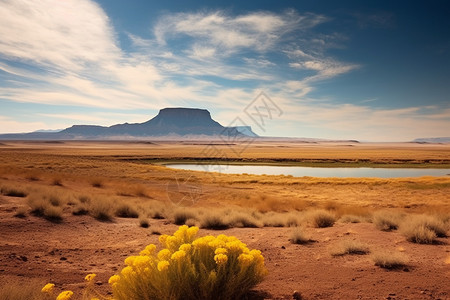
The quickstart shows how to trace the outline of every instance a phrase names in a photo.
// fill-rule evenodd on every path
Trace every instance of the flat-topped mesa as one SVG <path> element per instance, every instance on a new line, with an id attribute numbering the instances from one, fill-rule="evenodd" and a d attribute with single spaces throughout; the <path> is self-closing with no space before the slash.
<path id="1" fill-rule="evenodd" d="M 191 108 L 165 108 L 160 110 L 157 116 L 146 122 L 142 125 L 165 126 L 176 127 L 180 128 L 193 127 L 218 127 L 222 128 L 224 127 L 212 119 L 209 111 L 205 109 Z"/>

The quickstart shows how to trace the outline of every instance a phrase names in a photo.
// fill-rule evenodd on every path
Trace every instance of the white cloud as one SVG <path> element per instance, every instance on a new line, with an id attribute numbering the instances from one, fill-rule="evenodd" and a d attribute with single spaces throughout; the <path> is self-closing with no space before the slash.
<path id="1" fill-rule="evenodd" d="M 229 55 L 241 49 L 250 49 L 262 52 L 267 51 L 275 46 L 280 39 L 284 36 L 295 30 L 306 29 L 317 25 L 327 20 L 324 16 L 312 14 L 299 15 L 295 12 L 291 11 L 281 14 L 265 12 L 252 13 L 245 15 L 235 16 L 231 16 L 221 11 L 207 13 L 203 12 L 195 13 L 182 13 L 167 15 L 161 18 L 155 28 L 154 33 L 159 43 L 165 45 L 179 36 L 188 36 L 195 40 L 220 50 L 221 55 Z"/>

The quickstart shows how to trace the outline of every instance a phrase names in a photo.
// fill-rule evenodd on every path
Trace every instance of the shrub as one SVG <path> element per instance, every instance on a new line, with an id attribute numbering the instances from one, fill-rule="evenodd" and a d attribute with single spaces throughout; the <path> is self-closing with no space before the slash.
<path id="1" fill-rule="evenodd" d="M 27 193 L 17 188 L 3 187 L 0 190 L 1 194 L 6 195 L 4 196 L 15 197 L 20 197 L 22 198 L 27 196 Z"/>
<path id="2" fill-rule="evenodd" d="M 365 244 L 358 241 L 350 240 L 345 240 L 336 245 L 334 249 L 331 250 L 331 255 L 334 256 L 341 256 L 349 254 L 354 254 L 361 255 L 368 254 L 370 251 L 369 247 Z"/>
<path id="3" fill-rule="evenodd" d="M 343 215 L 339 220 L 340 222 L 345 223 L 360 223 L 364 221 L 364 217 L 355 215 L 351 215 L 347 214 L 348 215 Z"/>
<path id="4" fill-rule="evenodd" d="M 290 241 L 294 244 L 305 244 L 311 241 L 309 236 L 305 233 L 303 228 L 301 227 L 295 227 L 291 234 Z"/>
<path id="5" fill-rule="evenodd" d="M 238 227 L 243 228 L 241 227 L 258 228 L 263 226 L 263 224 L 262 223 L 252 216 L 243 212 L 232 212 L 228 217 L 227 223 L 232 227 Z"/>
<path id="6" fill-rule="evenodd" d="M 221 215 L 212 213 L 213 214 L 208 214 L 203 216 L 200 222 L 201 229 L 202 228 L 204 228 L 216 230 L 221 230 L 226 229 L 230 227 L 228 223 L 224 220 L 226 219 Z"/>
<path id="7" fill-rule="evenodd" d="M 24 218 L 26 217 L 26 213 L 27 211 L 26 207 L 22 207 L 18 208 L 14 215 L 16 217 L 20 218 Z"/>
<path id="8" fill-rule="evenodd" d="M 81 203 L 73 207 L 72 214 L 77 216 L 84 215 L 88 214 L 89 212 L 89 211 L 86 205 Z"/>
<path id="9" fill-rule="evenodd" d="M 196 214 L 193 210 L 185 208 L 179 208 L 174 211 L 174 224 L 179 225 L 184 225 L 188 219 L 196 219 Z"/>
<path id="10" fill-rule="evenodd" d="M 141 218 L 140 217 L 139 222 L 140 227 L 144 228 L 148 228 L 150 226 L 149 221 L 147 218 Z"/>
<path id="11" fill-rule="evenodd" d="M 49 221 L 56 223 L 60 223 L 62 220 L 62 210 L 60 207 L 56 207 L 50 205 L 45 208 L 43 216 L 46 219 Z"/>
<path id="12" fill-rule="evenodd" d="M 329 227 L 333 226 L 335 221 L 336 221 L 336 216 L 332 213 L 328 211 L 324 210 L 314 210 L 316 211 L 309 212 L 309 218 L 313 226 L 318 228 L 322 228 Z"/>
<path id="13" fill-rule="evenodd" d="M 411 242 L 423 244 L 431 244 L 437 242 L 436 237 L 446 237 L 446 233 L 447 229 L 445 223 L 436 217 L 424 215 L 420 216 L 415 216 L 410 219 L 405 221 L 401 223 L 400 230 L 407 240 Z"/>
<path id="14" fill-rule="evenodd" d="M 96 199 L 91 202 L 89 209 L 91 216 L 100 221 L 108 222 L 113 220 L 112 210 L 112 206 L 110 202 L 110 201 L 100 198 L 101 199 Z"/>
<path id="15" fill-rule="evenodd" d="M 129 204 L 123 203 L 117 207 L 115 211 L 115 215 L 118 217 L 125 218 L 137 218 L 139 217 L 139 213 L 132 207 Z"/>
<path id="16" fill-rule="evenodd" d="M 390 269 L 394 269 L 403 268 L 407 266 L 408 260 L 406 256 L 404 254 L 395 252 L 392 253 L 388 252 L 376 252 L 372 257 L 373 262 L 374 261 L 375 265 L 383 268 Z"/>
<path id="17" fill-rule="evenodd" d="M 128 257 L 125 261 L 126 267 L 121 270 L 120 274 L 112 276 L 109 281 L 112 287 L 114 299 L 120 300 L 137 299 L 216 299 L 221 300 L 242 298 L 253 287 L 261 281 L 267 273 L 264 263 L 264 259 L 259 250 L 251 250 L 244 244 L 236 238 L 223 235 L 195 238 L 198 228 L 194 227 L 181 226 L 173 236 L 161 235 L 160 241 L 164 248 L 156 254 L 156 245 L 149 245 L 137 256 Z"/>
<path id="18" fill-rule="evenodd" d="M 29 205 L 31 209 L 31 213 L 36 216 L 44 216 L 44 212 L 47 206 L 48 208 L 49 204 L 45 199 L 44 199 L 37 197 L 30 197 L 28 200 L 28 205 Z"/>
<path id="19" fill-rule="evenodd" d="M 373 214 L 373 222 L 375 225 L 377 229 L 384 231 L 389 231 L 398 229 L 400 223 L 403 217 L 403 215 L 399 213 L 395 212 L 383 211 L 378 211 Z"/>

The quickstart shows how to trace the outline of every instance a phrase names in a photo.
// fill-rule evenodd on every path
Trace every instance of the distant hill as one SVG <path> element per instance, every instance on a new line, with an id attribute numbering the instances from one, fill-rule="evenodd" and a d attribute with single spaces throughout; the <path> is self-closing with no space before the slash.
<path id="1" fill-rule="evenodd" d="M 22 134 L 6 134 L 0 135 L 0 139 L 30 139 L 34 140 L 57 139 L 98 139 L 127 138 L 187 136 L 191 137 L 196 136 L 247 136 L 258 137 L 252 130 L 250 126 L 225 127 L 212 119 L 209 111 L 205 109 L 189 108 L 165 108 L 160 110 L 157 116 L 143 123 L 135 123 L 131 124 L 127 123 L 114 125 L 109 127 L 94 125 L 76 125 L 57 132 L 44 132 L 40 131 Z"/>
<path id="2" fill-rule="evenodd" d="M 414 140 L 413 142 L 420 143 L 450 143 L 450 137 L 438 137 L 436 138 L 419 138 Z"/>

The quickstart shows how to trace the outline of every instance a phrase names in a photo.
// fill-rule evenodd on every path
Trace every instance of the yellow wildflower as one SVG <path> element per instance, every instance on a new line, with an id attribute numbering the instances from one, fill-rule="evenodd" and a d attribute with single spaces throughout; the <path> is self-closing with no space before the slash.
<path id="1" fill-rule="evenodd" d="M 228 250 L 225 248 L 217 248 L 215 251 L 216 256 L 218 254 L 227 254 Z"/>
<path id="2" fill-rule="evenodd" d="M 215 262 L 219 265 L 225 264 L 227 262 L 228 258 L 228 256 L 224 254 L 218 254 L 214 256 L 214 258 Z"/>
<path id="3" fill-rule="evenodd" d="M 216 238 L 216 239 L 213 240 L 208 243 L 209 246 L 214 249 L 217 248 L 221 248 L 225 246 L 225 242 L 221 240 Z"/>
<path id="4" fill-rule="evenodd" d="M 134 273 L 132 267 L 128 266 L 126 267 L 121 270 L 121 274 L 126 277 L 132 275 Z"/>
<path id="5" fill-rule="evenodd" d="M 131 266 L 135 264 L 134 263 L 136 256 L 130 256 L 126 258 L 124 262 L 127 266 Z"/>
<path id="6" fill-rule="evenodd" d="M 173 236 L 177 238 L 177 239 L 181 241 L 182 240 L 183 240 L 186 235 L 188 228 L 188 226 L 187 225 L 184 225 L 180 226 L 178 230 L 175 232 Z"/>
<path id="7" fill-rule="evenodd" d="M 237 240 L 235 241 L 228 242 L 227 241 L 226 246 L 229 250 L 234 251 L 243 252 L 245 248 L 247 248 L 245 244 Z"/>
<path id="8" fill-rule="evenodd" d="M 254 256 L 247 254 L 240 254 L 238 258 L 239 263 L 242 267 L 246 267 L 250 265 L 253 261 Z"/>
<path id="9" fill-rule="evenodd" d="M 147 245 L 145 249 L 140 252 L 140 255 L 143 256 L 151 256 L 154 252 L 156 250 L 156 246 L 154 244 L 150 244 L 148 245 Z"/>
<path id="10" fill-rule="evenodd" d="M 161 235 L 159 238 L 159 242 L 164 245 L 165 245 L 166 241 L 169 236 L 164 234 L 165 235 Z"/>
<path id="11" fill-rule="evenodd" d="M 169 259 L 171 255 L 171 251 L 168 249 L 162 249 L 157 255 L 158 259 L 161 260 L 167 260 Z"/>
<path id="12" fill-rule="evenodd" d="M 108 283 L 112 285 L 112 284 L 116 283 L 120 280 L 120 276 L 118 275 L 114 275 L 110 277 Z"/>
<path id="13" fill-rule="evenodd" d="M 191 244 L 182 244 L 179 248 L 179 250 L 186 251 L 184 252 L 189 252 L 191 249 Z"/>
<path id="14" fill-rule="evenodd" d="M 168 269 L 169 265 L 170 265 L 168 261 L 162 260 L 164 261 L 160 261 L 157 266 L 158 271 L 162 272 L 163 271 Z"/>
<path id="15" fill-rule="evenodd" d="M 87 275 L 86 274 L 85 280 L 89 282 L 93 281 L 95 279 L 96 275 L 97 274 L 92 273 Z"/>
<path id="16" fill-rule="evenodd" d="M 47 283 L 41 290 L 41 292 L 46 293 L 50 293 L 52 292 L 55 285 L 51 283 Z"/>
<path id="17" fill-rule="evenodd" d="M 177 250 L 179 251 L 174 252 L 171 257 L 172 260 L 180 260 L 186 256 L 186 252 L 182 250 Z"/>
<path id="18" fill-rule="evenodd" d="M 193 227 L 188 228 L 187 233 L 188 239 L 190 240 L 196 235 L 199 230 L 199 228 L 195 226 L 191 226 Z"/>
<path id="19" fill-rule="evenodd" d="M 61 292 L 57 297 L 56 300 L 68 300 L 72 297 L 73 293 L 72 291 L 65 291 Z"/>
<path id="20" fill-rule="evenodd" d="M 254 249 L 250 251 L 249 254 L 253 256 L 253 257 L 257 262 L 259 264 L 263 264 L 264 262 L 264 257 L 262 255 L 260 250 Z"/>
<path id="21" fill-rule="evenodd" d="M 139 269 L 144 268 L 150 264 L 151 258 L 148 256 L 136 256 L 133 262 L 133 266 L 134 266 Z"/>

